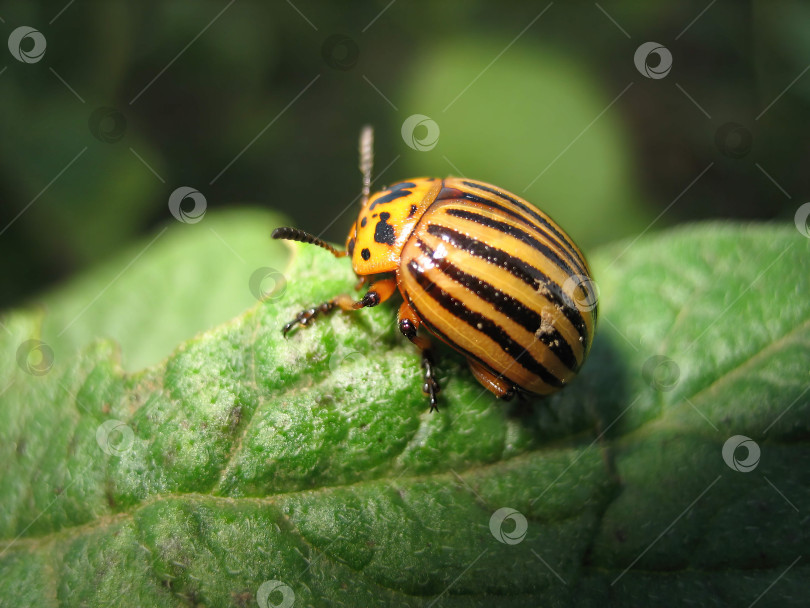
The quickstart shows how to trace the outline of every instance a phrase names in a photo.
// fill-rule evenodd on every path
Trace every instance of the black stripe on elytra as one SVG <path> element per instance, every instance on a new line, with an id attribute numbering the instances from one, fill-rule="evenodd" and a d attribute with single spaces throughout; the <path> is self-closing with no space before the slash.
<path id="1" fill-rule="evenodd" d="M 569 275 L 574 275 L 578 274 L 570 265 L 559 257 L 555 251 L 539 241 L 523 230 L 504 222 L 470 211 L 463 209 L 445 208 L 441 211 L 451 216 L 469 220 L 483 226 L 497 230 L 508 235 L 516 238 L 536 250 L 549 259 Z"/>
<path id="2" fill-rule="evenodd" d="M 479 331 L 491 339 L 518 364 L 551 386 L 559 388 L 563 385 L 562 381 L 553 374 L 532 356 L 528 349 L 515 340 L 500 326 L 487 317 L 469 309 L 460 301 L 431 281 L 415 261 L 411 260 L 407 265 L 408 271 L 421 288 L 445 310 L 475 330 Z"/>
<path id="3" fill-rule="evenodd" d="M 533 217 L 538 222 L 554 234 L 561 242 L 566 244 L 574 253 L 575 250 L 567 238 L 556 229 L 547 219 L 542 217 L 539 213 L 522 202 L 511 196 L 505 193 L 481 184 L 465 180 L 461 182 L 470 187 L 498 196 L 507 201 L 513 204 Z"/>
<path id="4" fill-rule="evenodd" d="M 498 377 L 503 378 L 513 384 L 504 373 L 497 373 L 486 363 L 479 357 L 458 344 L 446 334 L 433 325 L 424 315 L 411 297 L 409 293 L 405 292 L 405 298 L 409 305 L 414 311 L 420 319 L 420 323 L 428 329 L 431 333 L 450 346 L 467 358 L 478 363 Z"/>
<path id="5" fill-rule="evenodd" d="M 431 223 L 426 227 L 429 233 L 470 254 L 502 268 L 520 280 L 534 289 L 543 289 L 539 292 L 550 300 L 572 324 L 582 338 L 583 344 L 587 343 L 588 331 L 584 320 L 574 301 L 563 291 L 561 287 L 541 271 L 520 259 L 505 252 L 440 224 Z"/>
<path id="6" fill-rule="evenodd" d="M 416 184 L 412 182 L 401 182 L 392 186 L 389 193 L 378 198 L 370 205 L 369 209 L 373 210 L 376 205 L 388 203 L 403 197 L 410 196 L 413 192 L 407 188 L 415 188 Z"/>
<path id="7" fill-rule="evenodd" d="M 454 189 L 461 195 L 453 198 L 462 198 L 502 212 L 518 220 L 525 225 L 538 232 L 542 233 L 554 243 L 557 244 L 557 249 L 568 261 L 572 265 L 576 268 L 578 274 L 584 276 L 588 276 L 583 260 L 577 253 L 571 250 L 566 241 L 562 241 L 553 234 L 549 234 L 543 230 L 543 226 L 538 226 L 534 224 L 527 218 L 508 206 L 504 205 L 493 200 L 482 198 L 471 192 Z"/>
<path id="8" fill-rule="evenodd" d="M 445 258 L 434 258 L 434 250 L 421 240 L 417 238 L 417 245 L 425 255 L 430 258 L 435 266 L 451 279 L 469 290 L 500 312 L 532 334 L 552 351 L 564 365 L 574 372 L 578 371 L 578 366 L 576 358 L 569 344 L 556 329 L 551 328 L 547 331 L 539 332 L 542 322 L 540 314 L 528 307 L 518 300 L 498 289 L 488 282 L 463 271 Z"/>

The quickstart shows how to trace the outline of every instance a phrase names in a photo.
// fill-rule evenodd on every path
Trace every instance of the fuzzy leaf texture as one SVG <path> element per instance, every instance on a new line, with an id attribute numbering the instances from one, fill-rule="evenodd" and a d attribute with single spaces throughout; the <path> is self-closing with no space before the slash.
<path id="1" fill-rule="evenodd" d="M 440 412 L 429 414 L 416 350 L 397 332 L 393 304 L 349 314 L 337 313 L 283 340 L 279 329 L 303 307 L 352 289 L 351 265 L 314 246 L 296 246 L 293 255 L 266 239 L 278 217 L 244 212 L 207 216 L 198 225 L 175 225 L 124 274 L 115 276 L 139 250 L 47 297 L 43 308 L 6 312 L 0 337 L 0 536 L 0 606 L 480 606 L 801 605 L 810 591 L 810 531 L 805 523 L 810 503 L 810 241 L 791 226 L 714 224 L 693 225 L 600 249 L 589 256 L 600 292 L 600 323 L 590 358 L 573 384 L 550 399 L 504 404 L 483 390 L 453 351 L 439 349 Z M 249 278 L 261 266 L 283 269 L 285 280 L 270 281 L 260 303 L 250 297 Z M 20 361 L 21 343 L 42 339 L 54 353 L 52 368 L 41 350 Z M 61 328 L 105 287 L 109 287 L 66 334 Z M 222 324 L 215 315 L 238 302 L 244 312 Z M 122 366 L 132 351 L 145 368 Z M 249 243 L 248 247 L 228 253 L 222 243 Z M 165 335 L 184 337 L 178 347 L 167 347 Z"/>

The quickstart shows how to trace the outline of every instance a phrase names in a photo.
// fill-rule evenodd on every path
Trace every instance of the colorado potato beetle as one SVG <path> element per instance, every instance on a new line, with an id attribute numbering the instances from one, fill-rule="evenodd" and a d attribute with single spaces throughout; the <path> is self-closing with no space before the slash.
<path id="1" fill-rule="evenodd" d="M 362 130 L 360 140 L 360 166 L 363 176 L 361 210 L 349 233 L 344 250 L 339 250 L 313 235 L 291 227 L 276 228 L 271 237 L 318 245 L 338 257 L 351 256 L 353 269 L 359 279 L 356 290 L 368 282 L 369 288 L 359 301 L 344 293 L 300 313 L 282 329 L 284 335 L 297 326 L 306 326 L 318 316 L 339 308 L 347 312 L 377 305 L 389 299 L 398 289 L 403 299 L 398 312 L 398 328 L 421 352 L 424 375 L 423 391 L 429 398 L 431 411 L 437 409 L 438 387 L 429 337 L 417 332 L 421 327 L 465 356 L 475 378 L 498 398 L 509 399 L 519 393 L 547 395 L 565 386 L 580 369 L 592 344 L 597 312 L 590 270 L 578 246 L 551 218 L 514 194 L 487 183 L 465 178 L 417 178 L 399 182 L 370 196 L 373 132 L 368 126 Z"/>

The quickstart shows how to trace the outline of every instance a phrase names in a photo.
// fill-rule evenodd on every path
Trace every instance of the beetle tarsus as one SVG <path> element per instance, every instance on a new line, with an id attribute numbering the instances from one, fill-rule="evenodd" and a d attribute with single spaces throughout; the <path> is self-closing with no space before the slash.
<path id="1" fill-rule="evenodd" d="M 440 387 L 435 377 L 435 365 L 433 361 L 432 354 L 426 349 L 422 351 L 422 361 L 421 365 L 424 370 L 424 381 L 422 389 L 425 394 L 429 396 L 430 406 L 429 412 L 438 411 L 438 403 L 437 396 L 440 391 Z"/>
<path id="2" fill-rule="evenodd" d="M 319 315 L 330 313 L 334 308 L 336 304 L 332 301 L 328 301 L 316 306 L 299 312 L 293 320 L 284 325 L 282 329 L 282 333 L 285 338 L 292 329 L 298 326 L 306 327 Z"/>

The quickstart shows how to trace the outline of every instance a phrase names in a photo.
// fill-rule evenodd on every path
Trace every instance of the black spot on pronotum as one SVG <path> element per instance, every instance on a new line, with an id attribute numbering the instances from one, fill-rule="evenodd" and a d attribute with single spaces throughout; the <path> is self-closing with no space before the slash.
<path id="1" fill-rule="evenodd" d="M 380 215 L 380 219 L 375 228 L 375 233 L 374 238 L 375 242 L 389 245 L 393 245 L 395 241 L 395 234 L 394 227 L 391 225 L 386 223 L 389 218 L 390 220 L 390 213 L 386 212 L 382 212 Z"/>
<path id="2" fill-rule="evenodd" d="M 363 260 L 369 260 L 371 256 L 370 251 L 368 248 L 363 248 L 361 251 L 361 256 Z"/>
<path id="3" fill-rule="evenodd" d="M 412 191 L 407 188 L 415 188 L 416 184 L 412 182 L 403 182 L 393 185 L 389 193 L 379 197 L 370 205 L 369 209 L 374 209 L 375 205 L 388 203 L 403 197 L 411 195 Z"/>
<path id="4" fill-rule="evenodd" d="M 349 256 L 353 256 L 353 254 L 355 246 L 355 240 L 353 237 L 349 242 L 347 248 L 347 249 Z"/>
<path id="5" fill-rule="evenodd" d="M 366 226 L 367 222 L 367 217 L 363 217 L 361 221 L 360 225 L 363 229 Z"/>

